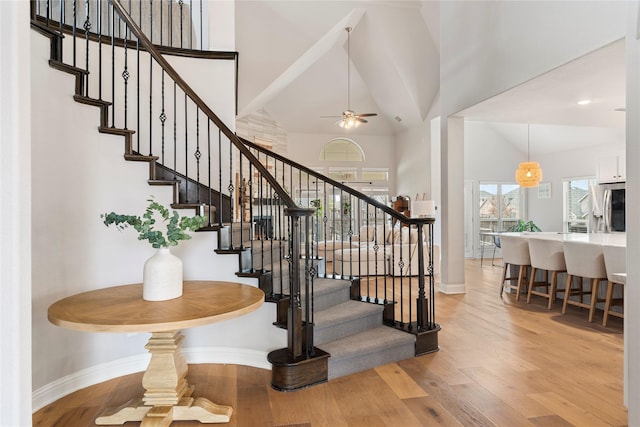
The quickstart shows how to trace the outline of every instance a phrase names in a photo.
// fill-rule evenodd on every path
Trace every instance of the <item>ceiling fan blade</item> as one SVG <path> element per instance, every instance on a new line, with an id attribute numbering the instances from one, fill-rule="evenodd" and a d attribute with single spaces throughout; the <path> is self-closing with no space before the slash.
<path id="1" fill-rule="evenodd" d="M 354 116 L 359 117 L 370 117 L 377 116 L 377 113 L 365 113 L 363 114 L 357 114 Z"/>
<path id="2" fill-rule="evenodd" d="M 320 118 L 340 118 L 344 116 L 333 115 L 331 116 L 320 116 Z"/>
<path id="3" fill-rule="evenodd" d="M 357 121 L 361 123 L 368 123 L 368 121 L 360 117 L 356 116 L 355 119 Z"/>

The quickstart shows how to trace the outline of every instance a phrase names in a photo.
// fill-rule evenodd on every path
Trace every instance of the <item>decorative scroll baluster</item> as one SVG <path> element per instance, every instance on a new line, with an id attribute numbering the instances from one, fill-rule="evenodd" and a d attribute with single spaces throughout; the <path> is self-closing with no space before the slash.
<path id="1" fill-rule="evenodd" d="M 229 140 L 229 184 L 227 188 L 229 192 L 230 202 L 229 206 L 230 222 L 233 223 L 234 215 L 234 200 L 233 195 L 234 189 L 232 172 L 233 174 L 233 147 L 232 142 L 233 141 Z M 230 231 L 231 236 L 230 245 L 233 246 L 233 229 L 232 225 Z"/>
<path id="2" fill-rule="evenodd" d="M 197 190 L 196 203 L 200 203 L 200 192 L 198 188 L 200 181 L 200 160 L 202 154 L 200 150 L 200 134 L 199 117 L 200 111 L 199 107 L 196 107 L 196 151 L 194 152 L 194 156 L 196 160 L 196 186 Z"/>
<path id="3" fill-rule="evenodd" d="M 219 202 L 218 206 L 219 208 L 219 212 L 217 212 L 218 216 L 218 223 L 220 227 L 222 227 L 223 221 L 222 217 L 223 213 L 223 199 L 222 178 L 223 180 L 222 173 L 222 151 L 221 130 L 218 133 L 218 170 L 219 186 L 218 190 L 219 198 Z"/>
<path id="4" fill-rule="evenodd" d="M 88 72 L 89 68 L 89 37 L 91 26 L 90 14 L 89 5 L 89 0 L 85 0 L 85 9 L 86 17 L 83 26 L 85 33 L 85 68 Z M 85 79 L 85 96 L 89 96 L 89 74 L 86 74 Z"/>
<path id="5" fill-rule="evenodd" d="M 165 124 L 167 117 L 165 110 L 165 72 L 166 71 L 162 70 L 161 79 L 161 113 L 159 117 L 161 124 L 161 153 L 160 160 L 161 164 L 165 165 Z"/>
<path id="6" fill-rule="evenodd" d="M 130 76 L 128 69 L 128 55 L 127 42 L 124 45 L 124 69 L 122 73 L 122 77 L 124 81 L 124 129 L 128 129 L 128 80 Z"/>
<path id="7" fill-rule="evenodd" d="M 212 223 L 212 213 L 213 199 L 212 201 L 213 194 L 213 190 L 211 178 L 211 174 L 212 170 L 211 166 L 211 132 L 210 127 L 211 121 L 207 119 L 207 152 L 208 166 L 207 170 L 208 180 L 208 204 L 209 208 L 208 215 L 208 226 L 211 227 Z M 219 205 L 219 209 L 221 210 L 223 206 Z"/>

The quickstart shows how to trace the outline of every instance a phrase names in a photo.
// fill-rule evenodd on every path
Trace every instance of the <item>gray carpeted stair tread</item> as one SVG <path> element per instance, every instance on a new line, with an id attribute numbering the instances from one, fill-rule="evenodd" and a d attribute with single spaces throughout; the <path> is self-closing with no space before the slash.
<path id="1" fill-rule="evenodd" d="M 319 346 L 323 350 L 330 353 L 328 369 L 329 379 L 335 378 L 405 359 L 415 357 L 415 335 L 384 326 L 380 326 L 364 332 L 359 333 Z"/>
<path id="2" fill-rule="evenodd" d="M 319 346 L 325 343 L 332 341 L 373 328 L 382 324 L 382 317 L 383 307 L 356 301 L 347 301 L 322 310 L 316 311 L 314 318 L 314 343 Z"/>
<path id="3" fill-rule="evenodd" d="M 382 318 L 383 306 L 365 303 L 357 301 L 348 301 L 323 310 L 318 311 L 315 315 L 314 322 L 317 330 L 333 325 L 345 323 L 351 320 L 366 316 L 371 316 L 380 315 L 380 322 L 382 322 Z"/>
<path id="4" fill-rule="evenodd" d="M 326 343 L 320 347 L 321 349 L 330 353 L 332 358 L 339 359 L 368 353 L 386 348 L 394 348 L 398 346 L 410 343 L 415 345 L 415 336 L 409 333 L 398 330 L 387 326 L 382 325 L 372 329 L 355 334 L 349 336 L 341 339 Z"/>

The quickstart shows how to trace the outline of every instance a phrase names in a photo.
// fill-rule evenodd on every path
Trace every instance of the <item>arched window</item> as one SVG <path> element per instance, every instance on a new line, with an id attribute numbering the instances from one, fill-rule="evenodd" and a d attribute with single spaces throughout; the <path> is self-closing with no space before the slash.
<path id="1" fill-rule="evenodd" d="M 320 154 L 320 160 L 329 161 L 340 161 L 361 162 L 365 162 L 365 157 L 364 152 L 360 146 L 352 140 L 344 138 L 335 138 L 326 143 Z"/>

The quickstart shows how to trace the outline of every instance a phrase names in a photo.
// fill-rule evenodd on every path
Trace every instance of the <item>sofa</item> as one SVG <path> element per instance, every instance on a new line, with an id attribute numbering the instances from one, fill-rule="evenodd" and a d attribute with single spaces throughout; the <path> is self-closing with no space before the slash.
<path id="1" fill-rule="evenodd" d="M 418 246 L 418 229 L 411 227 L 391 227 L 378 225 L 376 226 L 362 226 L 359 236 L 353 236 L 351 244 L 358 243 L 357 247 L 336 248 L 332 257 L 334 271 L 338 274 L 348 276 L 366 276 L 381 275 L 404 276 L 417 276 L 419 271 Z M 423 258 L 426 273 L 429 259 L 428 249 L 425 243 Z"/>

